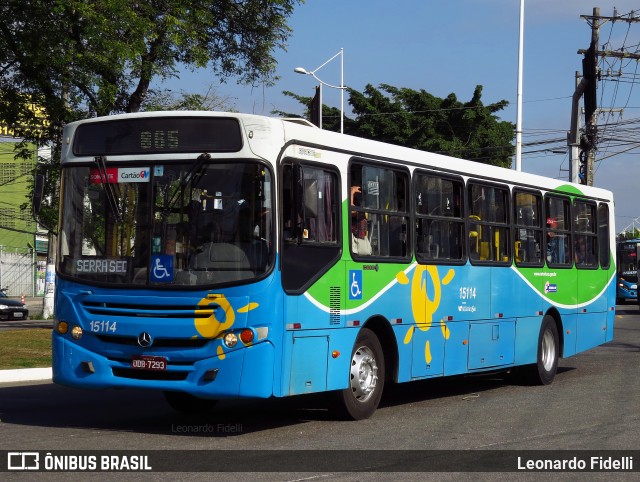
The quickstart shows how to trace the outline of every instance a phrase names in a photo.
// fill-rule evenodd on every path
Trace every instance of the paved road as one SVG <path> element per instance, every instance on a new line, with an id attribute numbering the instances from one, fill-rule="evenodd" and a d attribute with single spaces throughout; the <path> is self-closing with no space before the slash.
<path id="1" fill-rule="evenodd" d="M 84 391 L 62 387 L 50 383 L 0 385 L 0 450 L 156 450 L 205 450 L 203 457 L 220 457 L 220 450 L 280 450 L 287 454 L 294 450 L 339 450 L 347 456 L 367 458 L 373 454 L 362 450 L 399 450 L 399 457 L 411 450 L 454 450 L 458 455 L 468 450 L 551 450 L 558 454 L 565 450 L 636 450 L 640 449 L 640 414 L 638 410 L 640 354 L 640 314 L 636 305 L 618 307 L 614 342 L 562 361 L 555 382 L 546 388 L 514 385 L 503 375 L 434 380 L 396 386 L 386 394 L 380 408 L 371 419 L 359 422 L 337 422 L 326 409 L 326 395 L 281 400 L 221 402 L 215 410 L 205 417 L 191 417 L 173 412 L 158 393 L 138 390 Z M 289 473 L 285 462 L 282 474 L 261 474 L 261 480 L 335 480 L 424 480 L 424 474 L 388 475 L 320 472 L 316 473 Z M 434 480 L 457 480 L 461 475 L 441 473 Z M 597 474 L 566 474 L 580 480 L 599 478 Z M 514 474 L 502 473 L 490 478 L 497 480 L 513 480 Z M 217 473 L 216 480 L 234 480 L 233 475 Z M 166 459 L 180 461 L 179 454 L 167 453 Z M 462 478 L 477 479 L 478 474 L 462 474 Z M 613 474 L 600 473 L 603 480 Z M 640 456 L 636 456 L 636 468 L 640 465 Z"/>

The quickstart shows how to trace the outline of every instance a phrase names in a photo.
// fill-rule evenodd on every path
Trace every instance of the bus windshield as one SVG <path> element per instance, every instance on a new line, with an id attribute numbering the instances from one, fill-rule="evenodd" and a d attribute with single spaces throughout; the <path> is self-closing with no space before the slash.
<path id="1" fill-rule="evenodd" d="M 273 263 L 274 234 L 271 215 L 272 199 L 271 174 L 267 166 L 251 161 L 212 162 L 206 154 L 189 163 L 140 164 L 128 167 L 108 163 L 104 158 L 97 158 L 93 166 L 65 168 L 62 175 L 62 212 L 66 213 L 61 223 L 58 264 L 60 274 L 94 283 L 117 283 L 158 287 L 205 286 L 251 281 L 266 274 Z"/>
<path id="2" fill-rule="evenodd" d="M 638 281 L 637 270 L 637 247 L 638 241 L 628 242 L 619 243 L 618 248 L 618 274 L 624 277 L 627 281 L 636 283 Z"/>

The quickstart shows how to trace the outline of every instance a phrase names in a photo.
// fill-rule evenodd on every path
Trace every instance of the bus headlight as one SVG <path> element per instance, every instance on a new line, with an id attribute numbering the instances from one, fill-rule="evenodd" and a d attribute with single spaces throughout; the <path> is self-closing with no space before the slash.
<path id="1" fill-rule="evenodd" d="M 223 340 L 224 344 L 229 348 L 232 348 L 236 346 L 238 342 L 238 339 L 235 333 L 230 332 L 224 335 Z"/>
<path id="2" fill-rule="evenodd" d="M 74 339 L 78 340 L 82 337 L 83 333 L 83 331 L 81 327 L 76 325 L 71 330 L 71 335 Z"/>

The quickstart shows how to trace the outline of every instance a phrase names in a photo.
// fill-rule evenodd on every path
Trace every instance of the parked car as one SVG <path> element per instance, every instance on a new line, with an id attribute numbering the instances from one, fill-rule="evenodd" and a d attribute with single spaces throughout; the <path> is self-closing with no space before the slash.
<path id="1" fill-rule="evenodd" d="M 0 290 L 0 320 L 23 319 L 27 319 L 29 312 L 27 306 L 18 300 L 8 298 L 4 291 Z"/>

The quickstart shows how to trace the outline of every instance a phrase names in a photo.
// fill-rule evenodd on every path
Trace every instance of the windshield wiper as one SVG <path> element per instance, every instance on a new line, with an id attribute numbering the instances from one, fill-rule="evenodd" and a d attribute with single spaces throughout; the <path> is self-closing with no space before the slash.
<path id="1" fill-rule="evenodd" d="M 209 161 L 211 158 L 210 154 L 206 153 L 202 153 L 202 154 L 198 156 L 194 164 L 184 177 L 181 184 L 183 188 L 190 183 L 197 183 L 204 174 L 204 170 L 201 169 L 205 162 Z"/>
<path id="2" fill-rule="evenodd" d="M 101 183 L 103 184 L 107 201 L 109 205 L 117 223 L 119 224 L 123 223 L 123 216 L 119 207 L 114 189 L 112 185 L 109 181 L 106 165 L 106 157 L 102 156 L 95 156 L 94 160 L 98 168 Z"/>
<path id="3" fill-rule="evenodd" d="M 178 197 L 178 195 L 182 196 L 184 194 L 184 190 L 189 183 L 193 184 L 197 184 L 202 176 L 204 175 L 204 170 L 201 169 L 205 162 L 209 161 L 212 157 L 206 152 L 199 155 L 192 166 L 182 179 L 180 185 L 180 189 L 176 190 L 169 201 L 165 205 L 162 214 L 165 220 L 168 216 L 171 208 Z"/>

